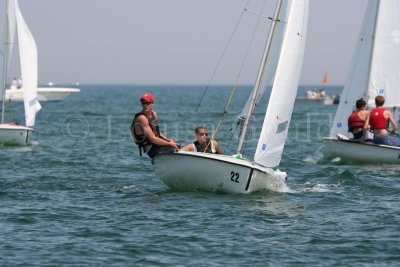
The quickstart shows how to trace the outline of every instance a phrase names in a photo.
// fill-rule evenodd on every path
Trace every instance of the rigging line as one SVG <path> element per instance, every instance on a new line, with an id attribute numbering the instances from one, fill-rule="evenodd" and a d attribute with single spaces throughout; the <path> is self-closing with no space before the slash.
<path id="1" fill-rule="evenodd" d="M 215 138 L 216 133 L 219 131 L 220 126 L 224 119 L 224 118 L 228 111 L 228 109 L 232 100 L 234 94 L 237 87 L 237 86 L 239 79 L 239 74 L 236 78 L 233 89 L 232 90 L 230 96 L 226 105 L 219 121 L 215 130 L 212 135 L 210 139 L 210 140 L 209 144 L 208 142 L 204 151 L 205 152 L 208 148 L 208 147 L 210 144 Z"/>
<path id="2" fill-rule="evenodd" d="M 235 129 L 230 128 L 232 129 L 230 130 L 234 130 L 233 131 L 230 137 L 226 146 L 228 149 L 229 147 L 233 137 L 235 134 L 239 125 L 240 124 L 236 124 L 236 125 Z"/>
<path id="3" fill-rule="evenodd" d="M 260 10 L 260 14 L 255 12 L 250 11 L 246 9 L 247 12 L 253 13 L 258 15 L 258 19 L 256 24 L 253 30 L 252 35 L 249 42 L 245 55 L 243 59 L 242 64 L 239 70 L 239 76 L 241 72 L 247 59 L 248 55 L 250 51 L 250 48 L 253 43 L 256 33 L 257 29 L 259 26 L 262 17 L 263 18 L 267 18 L 272 20 L 273 18 L 261 15 L 265 8 L 266 2 L 265 0 L 262 7 Z M 244 143 L 243 152 L 245 149 L 245 145 Z M 254 116 L 254 110 L 252 114 L 251 116 Z M 256 101 L 255 106 L 257 105 L 258 99 L 257 102 Z M 251 121 L 250 124 L 251 126 Z M 236 132 L 236 129 L 235 130 Z"/>
<path id="4" fill-rule="evenodd" d="M 260 23 L 262 17 L 266 17 L 265 16 L 259 15 L 257 22 L 254 28 L 248 45 L 241 65 L 239 71 L 239 75 L 240 75 L 246 61 L 249 53 L 250 51 L 251 46 L 253 43 L 256 33 L 258 27 Z M 265 0 L 264 3 L 261 9 L 261 12 L 263 12 L 265 8 L 266 2 Z M 249 10 L 246 9 L 244 10 L 249 12 Z"/>
<path id="5" fill-rule="evenodd" d="M 251 46 L 254 40 L 255 34 L 261 20 L 261 16 L 259 16 L 256 24 L 253 30 L 249 43 L 247 47 L 246 52 L 240 67 L 230 96 L 223 112 L 215 130 L 210 140 L 214 140 L 216 134 L 219 130 L 221 123 L 222 123 L 227 112 L 237 87 L 240 75 L 248 56 L 250 49 Z M 264 9 L 266 4 L 265 0 L 261 10 L 262 13 Z M 204 151 L 206 151 L 211 142 L 209 143 L 208 143 Z M 247 11 L 246 7 L 243 11 Z"/>
<path id="6" fill-rule="evenodd" d="M 232 40 L 234 35 L 236 32 L 244 14 L 248 5 L 251 0 L 248 0 L 246 3 L 245 7 L 242 12 L 235 26 L 233 31 L 230 36 L 226 45 L 221 55 L 213 72 L 209 81 L 208 82 L 206 87 L 198 104 L 195 110 L 195 112 L 197 112 L 211 83 L 216 73 L 229 46 Z"/>

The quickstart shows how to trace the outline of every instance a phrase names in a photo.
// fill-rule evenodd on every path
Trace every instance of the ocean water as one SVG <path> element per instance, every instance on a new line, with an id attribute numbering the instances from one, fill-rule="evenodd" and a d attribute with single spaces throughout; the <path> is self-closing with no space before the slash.
<path id="1" fill-rule="evenodd" d="M 32 145 L 27 147 L 0 147 L 0 266 L 61 266 L 65 265 L 82 266 L 308 266 L 400 266 L 400 167 L 391 165 L 352 165 L 324 159 L 320 153 L 321 139 L 328 135 L 330 124 L 337 107 L 313 103 L 296 103 L 287 143 L 279 169 L 288 172 L 288 189 L 284 192 L 263 191 L 248 195 L 237 195 L 208 192 L 175 192 L 167 187 L 157 178 L 147 157 L 139 157 L 138 150 L 130 139 L 129 128 L 133 115 L 140 110 L 139 96 L 145 92 L 152 92 L 156 97 L 154 109 L 158 112 L 162 130 L 164 134 L 182 144 L 193 141 L 193 129 L 196 124 L 206 124 L 212 132 L 221 115 L 232 88 L 228 86 L 210 87 L 199 110 L 194 112 L 204 90 L 203 86 L 81 86 L 81 93 L 75 94 L 60 102 L 42 102 L 42 109 L 38 115 Z M 217 139 L 227 153 L 232 153 L 237 141 L 234 120 L 251 88 L 243 86 L 238 89 L 222 125 L 217 134 Z M 257 108 L 255 121 L 252 126 L 252 137 L 246 147 L 245 156 L 250 157 L 254 150 L 266 103 L 265 98 Z M 21 104 L 8 104 L 8 118 L 22 119 Z M 340 93 L 341 87 L 331 87 L 326 90 L 328 94 Z M 305 87 L 298 92 L 303 95 Z"/>

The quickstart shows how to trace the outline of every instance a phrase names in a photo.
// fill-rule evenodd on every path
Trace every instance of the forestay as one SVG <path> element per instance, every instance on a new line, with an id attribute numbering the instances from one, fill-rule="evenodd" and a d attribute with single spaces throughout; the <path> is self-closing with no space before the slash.
<path id="1" fill-rule="evenodd" d="M 275 23 L 275 28 L 271 28 L 269 35 L 273 36 L 272 37 L 271 46 L 268 56 L 268 60 L 266 64 L 265 69 L 263 76 L 263 82 L 258 93 L 256 97 L 256 103 L 257 103 L 266 90 L 268 85 L 270 84 L 276 72 L 278 61 L 282 46 L 283 38 L 287 24 L 285 23 Z M 279 14 L 278 20 L 283 22 L 287 21 L 288 13 L 288 7 L 290 4 L 291 0 L 287 1 L 283 1 L 281 7 L 281 11 Z M 249 109 L 252 95 L 250 95 L 244 107 L 238 117 L 242 119 L 246 116 Z"/>
<path id="2" fill-rule="evenodd" d="M 279 165 L 287 135 L 298 86 L 305 46 L 307 27 L 308 7 L 308 0 L 296 0 L 289 4 L 288 16 L 285 36 L 283 43 L 270 98 L 262 129 L 254 158 L 255 162 L 266 167 L 275 167 Z"/>

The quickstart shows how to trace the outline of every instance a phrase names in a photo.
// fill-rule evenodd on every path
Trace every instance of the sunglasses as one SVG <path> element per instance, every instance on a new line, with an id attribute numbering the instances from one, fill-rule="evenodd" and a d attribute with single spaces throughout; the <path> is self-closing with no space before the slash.
<path id="1" fill-rule="evenodd" d="M 201 136 L 208 136 L 208 133 L 197 133 Z"/>
<path id="2" fill-rule="evenodd" d="M 141 104 L 144 105 L 148 105 L 153 104 L 153 102 L 141 101 Z"/>

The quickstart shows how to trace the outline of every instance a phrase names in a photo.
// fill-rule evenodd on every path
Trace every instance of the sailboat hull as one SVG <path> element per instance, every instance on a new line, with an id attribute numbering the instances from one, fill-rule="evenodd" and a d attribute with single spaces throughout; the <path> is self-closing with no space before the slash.
<path id="1" fill-rule="evenodd" d="M 74 88 L 37 88 L 37 100 L 40 101 L 60 101 L 71 94 L 72 93 L 80 92 L 80 89 Z M 6 101 L 13 102 L 20 102 L 24 101 L 24 98 L 23 89 L 7 89 L 6 92 Z"/>
<path id="2" fill-rule="evenodd" d="M 285 173 L 268 168 L 264 168 L 260 166 L 242 159 L 237 159 L 231 156 L 219 155 L 196 152 L 175 151 L 171 153 L 158 154 L 153 160 L 156 174 L 167 186 L 176 191 L 218 191 L 230 193 L 248 193 L 263 190 L 283 191 L 286 187 L 286 173 Z"/>
<path id="3" fill-rule="evenodd" d="M 2 146 L 6 145 L 7 146 L 21 146 L 28 145 L 30 142 L 30 136 L 33 129 L 28 127 L 16 125 L 8 124 L 0 124 L 0 145 Z"/>
<path id="4" fill-rule="evenodd" d="M 339 157 L 341 160 L 359 163 L 378 164 L 400 164 L 400 147 L 394 147 L 383 145 L 378 145 L 370 143 L 364 143 L 356 142 L 349 140 L 340 140 L 331 138 L 327 138 L 323 140 L 323 151 L 326 158 L 335 158 Z"/>

